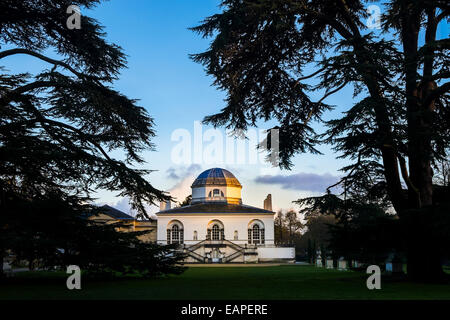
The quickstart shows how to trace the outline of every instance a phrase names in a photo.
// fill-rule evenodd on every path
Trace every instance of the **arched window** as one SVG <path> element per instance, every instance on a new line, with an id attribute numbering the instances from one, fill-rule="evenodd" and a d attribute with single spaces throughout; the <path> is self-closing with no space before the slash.
<path id="1" fill-rule="evenodd" d="M 193 238 L 193 240 L 198 240 L 198 236 L 197 231 L 194 231 Z"/>
<path id="2" fill-rule="evenodd" d="M 258 220 L 254 220 L 249 224 L 248 231 L 248 243 L 250 244 L 254 244 L 258 245 L 266 243 L 265 242 L 265 234 L 264 226 L 262 222 Z"/>
<path id="3" fill-rule="evenodd" d="M 213 192 L 213 197 L 220 197 L 220 190 L 218 189 L 214 189 Z"/>
<path id="4" fill-rule="evenodd" d="M 234 240 L 238 240 L 238 232 L 236 229 L 234 232 Z"/>
<path id="5" fill-rule="evenodd" d="M 213 220 L 208 224 L 207 233 L 207 240 L 219 241 L 225 239 L 224 232 L 224 228 L 223 224 L 219 221 L 217 220 Z"/>
<path id="6" fill-rule="evenodd" d="M 176 244 L 174 243 L 182 244 L 184 240 L 184 235 L 182 226 L 178 223 L 177 222 L 169 224 L 167 231 L 167 243 L 170 244 Z"/>

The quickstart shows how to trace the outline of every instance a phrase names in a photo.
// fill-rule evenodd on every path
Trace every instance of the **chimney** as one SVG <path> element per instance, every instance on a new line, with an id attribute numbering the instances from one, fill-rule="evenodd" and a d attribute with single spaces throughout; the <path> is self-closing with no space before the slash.
<path id="1" fill-rule="evenodd" d="M 272 211 L 272 198 L 271 194 L 268 194 L 265 200 L 264 201 L 264 209 L 267 210 Z"/>
<path id="2" fill-rule="evenodd" d="M 171 209 L 171 203 L 169 199 L 168 201 L 164 202 L 160 202 L 160 211 L 168 210 Z"/>

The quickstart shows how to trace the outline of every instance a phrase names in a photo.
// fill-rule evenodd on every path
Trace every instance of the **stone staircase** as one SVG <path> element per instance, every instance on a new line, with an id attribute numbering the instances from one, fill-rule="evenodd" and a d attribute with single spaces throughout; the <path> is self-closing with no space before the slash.
<path id="1" fill-rule="evenodd" d="M 248 254 L 257 254 L 256 247 L 243 247 L 232 242 L 224 239 L 224 243 L 236 250 L 235 252 L 223 258 L 223 262 L 231 262 L 237 258 Z"/>
<path id="2" fill-rule="evenodd" d="M 242 248 L 242 249 L 231 254 L 223 258 L 223 260 L 221 261 L 225 262 L 223 263 L 230 262 L 235 259 L 243 255 L 244 253 L 244 248 Z"/>
<path id="3" fill-rule="evenodd" d="M 223 257 L 221 262 L 224 263 L 231 262 L 236 259 L 244 255 L 250 255 L 257 254 L 256 247 L 250 246 L 252 247 L 244 247 L 225 239 L 218 241 L 205 240 L 201 241 L 194 245 L 190 246 L 185 246 L 184 251 L 187 255 L 193 258 L 197 261 L 201 263 L 207 262 L 207 258 L 195 252 L 195 251 L 203 246 L 207 245 L 216 244 L 226 245 L 228 247 L 233 248 L 234 252 L 227 256 Z"/>
<path id="4" fill-rule="evenodd" d="M 195 259 L 199 262 L 205 263 L 205 257 L 201 256 L 201 255 L 196 253 L 195 250 L 196 250 L 203 246 L 207 240 L 203 240 L 196 244 L 191 246 L 185 247 L 184 248 L 184 252 L 189 256 Z"/>
<path id="5" fill-rule="evenodd" d="M 199 262 L 203 263 L 205 262 L 205 258 L 202 256 L 192 251 L 188 250 L 186 250 L 187 255 L 193 258 Z"/>

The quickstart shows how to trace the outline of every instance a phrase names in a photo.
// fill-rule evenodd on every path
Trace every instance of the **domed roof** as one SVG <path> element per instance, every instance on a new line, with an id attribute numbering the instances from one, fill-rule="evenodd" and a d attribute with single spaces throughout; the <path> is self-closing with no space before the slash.
<path id="1" fill-rule="evenodd" d="M 214 185 L 231 186 L 242 187 L 236 177 L 229 171 L 225 169 L 219 168 L 213 168 L 205 171 L 200 174 L 197 178 L 192 185 L 192 188 L 205 186 L 208 185 Z"/>

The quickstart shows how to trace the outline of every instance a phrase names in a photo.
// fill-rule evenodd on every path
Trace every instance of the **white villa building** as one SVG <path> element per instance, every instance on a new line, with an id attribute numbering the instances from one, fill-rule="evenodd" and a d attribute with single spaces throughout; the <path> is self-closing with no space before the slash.
<path id="1" fill-rule="evenodd" d="M 272 202 L 270 193 L 264 201 L 264 209 L 242 204 L 241 192 L 242 186 L 231 172 L 220 168 L 213 168 L 202 172 L 192 184 L 192 200 L 189 206 L 171 208 L 169 203 L 162 203 L 157 216 L 157 242 L 161 244 L 179 243 L 187 255 L 186 262 L 191 263 L 224 263 L 228 262 L 239 263 L 279 261 L 295 261 L 295 248 L 278 247 L 274 246 L 274 213 L 272 209 Z"/>

